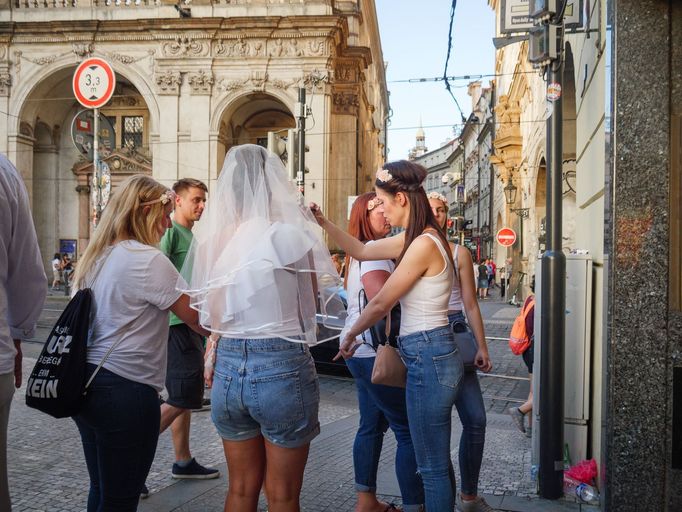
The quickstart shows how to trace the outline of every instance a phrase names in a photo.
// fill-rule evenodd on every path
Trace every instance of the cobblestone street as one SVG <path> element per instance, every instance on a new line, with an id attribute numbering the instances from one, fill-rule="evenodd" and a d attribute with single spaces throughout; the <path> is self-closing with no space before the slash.
<path id="1" fill-rule="evenodd" d="M 480 487 L 490 504 L 504 510 L 579 510 L 579 505 L 565 502 L 543 503 L 536 499 L 534 483 L 530 479 L 530 441 L 513 426 L 504 410 L 512 404 L 522 402 L 528 393 L 527 373 L 520 357 L 512 356 L 506 341 L 510 326 L 519 309 L 494 300 L 481 302 L 491 354 L 495 366 L 491 376 L 480 376 L 488 415 L 488 427 Z M 15 394 L 9 429 L 9 472 L 14 511 L 81 511 L 85 508 L 88 480 L 76 425 L 69 419 L 57 420 L 25 407 L 23 387 Z M 352 446 L 358 419 L 354 382 L 348 378 L 320 375 L 321 396 L 320 419 L 322 431 L 312 444 L 304 482 L 302 509 L 306 511 L 352 511 L 355 503 L 353 485 Z M 150 498 L 141 502 L 140 510 L 146 512 L 222 510 L 226 487 L 226 466 L 221 443 L 210 418 L 210 411 L 193 412 L 191 439 L 192 454 L 204 465 L 220 467 L 222 479 L 209 481 L 177 481 L 170 478 L 173 455 L 170 433 L 166 432 L 160 437 L 156 458 L 146 483 L 152 492 Z M 35 343 L 24 344 L 24 376 L 30 371 L 43 341 L 66 302 L 63 297 L 51 296 L 46 304 Z M 386 438 L 380 469 L 379 492 L 389 501 L 401 503 L 394 471 L 395 440 L 389 432 Z M 455 412 L 453 418 L 452 459 L 457 462 L 457 444 L 461 429 Z"/>

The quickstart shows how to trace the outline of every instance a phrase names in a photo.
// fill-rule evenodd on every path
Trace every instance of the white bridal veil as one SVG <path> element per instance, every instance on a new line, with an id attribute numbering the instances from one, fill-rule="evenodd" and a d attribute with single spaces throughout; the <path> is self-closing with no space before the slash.
<path id="1" fill-rule="evenodd" d="M 317 343 L 316 313 L 320 313 L 323 319 L 346 315 L 337 291 L 340 281 L 322 236 L 322 231 L 308 209 L 300 206 L 294 186 L 287 178 L 286 171 L 279 158 L 258 145 L 241 145 L 229 150 L 215 189 L 211 194 L 202 219 L 194 228 L 194 237 L 178 282 L 178 288 L 189 295 L 191 306 L 199 312 L 200 324 L 207 329 L 231 337 L 257 338 L 280 337 L 309 344 Z"/>

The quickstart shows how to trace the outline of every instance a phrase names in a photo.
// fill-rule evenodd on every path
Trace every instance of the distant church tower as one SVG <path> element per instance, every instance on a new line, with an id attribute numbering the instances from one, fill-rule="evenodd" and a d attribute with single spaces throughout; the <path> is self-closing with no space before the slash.
<path id="1" fill-rule="evenodd" d="M 416 133 L 416 143 L 414 148 L 409 151 L 408 160 L 414 160 L 429 151 L 425 144 L 425 134 L 422 126 L 422 122 L 420 117 L 420 123 Z"/>

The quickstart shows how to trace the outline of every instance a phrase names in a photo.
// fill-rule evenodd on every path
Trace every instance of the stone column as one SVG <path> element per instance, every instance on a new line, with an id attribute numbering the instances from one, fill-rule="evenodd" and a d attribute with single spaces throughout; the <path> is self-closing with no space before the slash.
<path id="1" fill-rule="evenodd" d="M 179 173 L 178 158 L 179 106 L 179 96 L 182 79 L 181 73 L 176 70 L 159 70 L 156 75 L 155 80 L 157 85 L 160 120 L 158 134 L 158 143 L 152 146 L 153 172 L 154 178 L 169 186 L 176 181 Z"/>
<path id="2" fill-rule="evenodd" d="M 682 7 L 674 0 L 613 0 L 613 11 L 615 31 L 613 50 L 613 175 L 606 180 L 613 184 L 607 187 L 605 239 L 610 265 L 608 276 L 609 297 L 607 331 L 608 350 L 607 447 L 606 475 L 607 483 L 606 510 L 622 512 L 682 510 L 682 472 L 671 467 L 672 450 L 673 410 L 679 412 L 682 396 L 673 396 L 673 370 L 682 371 L 682 314 L 670 308 L 668 293 L 669 280 L 671 117 L 682 110 L 682 58 Z"/>
<path id="3" fill-rule="evenodd" d="M 201 70 L 197 72 L 192 72 L 187 75 L 187 80 L 191 95 L 187 98 L 190 111 L 183 114 L 181 121 L 183 131 L 189 131 L 190 141 L 180 147 L 180 159 L 181 165 L 179 177 L 192 177 L 200 180 L 208 185 L 210 178 L 211 162 L 210 153 L 210 119 L 211 93 L 214 80 L 212 73 Z M 183 119 L 186 114 L 188 119 Z M 205 67 L 210 68 L 210 64 Z"/>

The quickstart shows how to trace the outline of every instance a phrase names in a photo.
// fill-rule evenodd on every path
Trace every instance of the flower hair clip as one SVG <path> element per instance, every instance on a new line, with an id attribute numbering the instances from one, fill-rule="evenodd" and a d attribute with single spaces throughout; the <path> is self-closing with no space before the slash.
<path id="1" fill-rule="evenodd" d="M 442 194 L 436 191 L 432 191 L 427 194 L 427 198 L 430 199 L 434 199 L 439 200 L 442 202 L 446 205 L 448 204 L 447 198 Z"/>
<path id="2" fill-rule="evenodd" d="M 174 200 L 176 195 L 174 191 L 170 190 L 166 190 L 159 198 L 141 203 L 140 202 L 140 206 L 145 206 L 154 204 L 160 202 L 163 206 Z"/>
<path id="3" fill-rule="evenodd" d="M 367 205 L 367 210 L 370 211 L 384 203 L 383 202 L 383 201 L 377 198 L 374 198 L 369 201 Z"/>
<path id="4" fill-rule="evenodd" d="M 376 176 L 377 180 L 381 181 L 382 182 L 387 182 L 394 178 L 393 177 L 388 170 L 381 168 L 377 170 Z"/>

